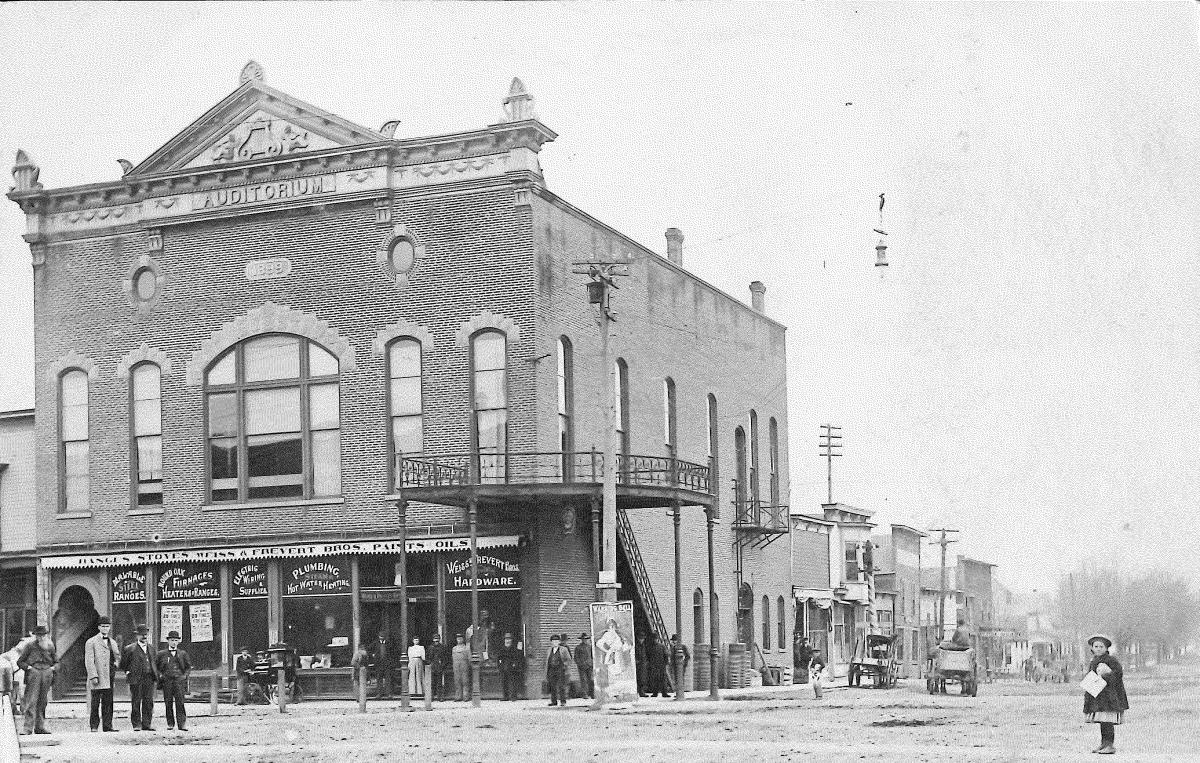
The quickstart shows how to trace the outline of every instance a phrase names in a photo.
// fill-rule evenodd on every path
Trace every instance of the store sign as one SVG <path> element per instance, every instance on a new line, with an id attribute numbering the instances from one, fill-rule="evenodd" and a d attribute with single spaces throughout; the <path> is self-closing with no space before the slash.
<path id="1" fill-rule="evenodd" d="M 178 564 L 248 560 L 272 558 L 300 558 L 355 554 L 383 554 L 398 553 L 402 547 L 399 540 L 300 544 L 281 546 L 260 546 L 175 550 L 93 555 L 48 556 L 43 558 L 42 566 L 49 569 L 120 567 L 155 564 Z M 403 546 L 408 553 L 439 551 L 458 551 L 470 549 L 468 537 L 452 537 L 409 539 Z M 481 537 L 477 539 L 477 549 L 517 546 L 519 539 L 518 535 Z"/>
<path id="2" fill-rule="evenodd" d="M 242 564 L 234 569 L 232 580 L 233 586 L 232 598 L 243 598 L 264 597 L 268 595 L 266 565 L 259 563 Z"/>
<path id="3" fill-rule="evenodd" d="M 478 554 L 478 589 L 483 590 L 520 590 L 520 571 L 515 552 L 496 550 Z M 446 589 L 450 591 L 472 590 L 471 570 L 471 559 L 469 554 L 461 555 L 456 554 L 444 562 L 446 574 Z"/>
<path id="4" fill-rule="evenodd" d="M 289 566 L 284 570 L 283 595 L 288 596 L 321 595 L 347 593 L 351 592 L 351 582 L 347 564 L 345 559 L 307 561 Z"/>
<path id="5" fill-rule="evenodd" d="M 219 598 L 220 594 L 216 568 L 191 565 L 171 566 L 159 572 L 158 593 L 159 601 Z"/>
<path id="6" fill-rule="evenodd" d="M 144 570 L 130 569 L 113 572 L 111 577 L 112 603 L 133 603 L 146 601 L 146 576 Z"/>

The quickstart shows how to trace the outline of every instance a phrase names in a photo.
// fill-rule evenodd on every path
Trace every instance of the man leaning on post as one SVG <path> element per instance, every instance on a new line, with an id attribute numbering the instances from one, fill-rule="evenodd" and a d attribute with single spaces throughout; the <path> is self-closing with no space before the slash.
<path id="1" fill-rule="evenodd" d="M 117 669 L 118 657 L 118 644 L 110 637 L 111 619 L 107 616 L 100 616 L 98 623 L 99 633 L 85 642 L 85 665 L 90 693 L 90 732 L 98 732 L 102 727 L 104 732 L 113 732 L 113 681 Z"/>
<path id="2" fill-rule="evenodd" d="M 147 626 L 141 625 L 136 628 L 136 641 L 123 649 L 119 668 L 126 673 L 131 696 L 130 719 L 134 730 L 154 731 L 151 725 L 153 715 L 154 693 L 157 676 L 154 657 L 150 653 L 150 647 L 147 642 L 149 630 Z"/>
<path id="3" fill-rule="evenodd" d="M 158 651 L 155 665 L 162 691 L 168 727 L 169 731 L 177 727 L 179 731 L 186 731 L 186 712 L 184 701 L 186 686 L 192 667 L 187 652 L 180 647 L 180 634 L 176 631 L 170 631 L 167 635 L 168 648 Z"/>

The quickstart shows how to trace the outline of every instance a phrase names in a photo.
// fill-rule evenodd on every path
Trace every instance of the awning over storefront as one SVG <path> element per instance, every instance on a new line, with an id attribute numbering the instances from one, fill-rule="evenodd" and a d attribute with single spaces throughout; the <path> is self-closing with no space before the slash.
<path id="1" fill-rule="evenodd" d="M 214 562 L 256 559 L 316 557 L 322 556 L 399 553 L 400 540 L 381 540 L 279 545 L 127 552 L 110 554 L 88 554 L 43 557 L 42 566 L 51 569 L 82 568 L 97 568 L 192 562 Z M 464 536 L 426 537 L 407 539 L 404 548 L 409 553 L 444 551 L 467 551 L 470 547 L 469 537 Z M 477 537 L 478 549 L 517 546 L 520 538 L 516 535 Z"/>
<path id="2" fill-rule="evenodd" d="M 816 589 L 793 587 L 793 594 L 798 603 L 804 603 L 811 600 L 815 605 L 822 609 L 828 609 L 832 606 L 833 600 L 833 592 L 829 589 Z"/>

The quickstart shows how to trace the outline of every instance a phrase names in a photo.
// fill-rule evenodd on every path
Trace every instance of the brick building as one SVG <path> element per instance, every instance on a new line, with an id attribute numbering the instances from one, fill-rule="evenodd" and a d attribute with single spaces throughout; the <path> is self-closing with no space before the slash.
<path id="1" fill-rule="evenodd" d="M 3 640 L 1 649 L 8 649 L 37 624 L 37 572 L 34 453 L 34 410 L 0 411 L 0 636 Z"/>
<path id="2" fill-rule="evenodd" d="M 111 614 L 121 639 L 147 621 L 157 642 L 171 629 L 181 630 L 200 669 L 227 670 L 237 648 L 285 641 L 300 649 L 303 679 L 342 692 L 353 647 L 375 639 L 458 634 L 478 618 L 485 693 L 491 682 L 491 654 L 502 633 L 514 632 L 529 656 L 528 688 L 536 692 L 549 633 L 579 634 L 596 593 L 603 407 L 599 331 L 576 261 L 619 261 L 629 268 L 613 301 L 620 317 L 611 340 L 618 412 L 618 578 L 622 598 L 634 598 L 640 632 L 680 633 L 706 653 L 713 614 L 720 645 L 742 643 L 769 663 L 784 663 L 792 621 L 787 511 L 786 330 L 764 314 L 763 285 L 755 283 L 747 306 L 684 270 L 681 233 L 669 230 L 665 258 L 555 196 L 543 180 L 538 153 L 556 134 L 534 117 L 532 99 L 516 79 L 504 103 L 507 120 L 484 128 L 425 138 L 396 138 L 396 124 L 365 128 L 271 88 L 252 62 L 236 90 L 118 180 L 50 190 L 29 157 L 19 152 L 10 197 L 26 212 L 35 275 L 37 523 L 45 616 L 53 615 L 60 649 L 77 650 L 99 614 Z M 715 591 L 708 584 L 709 516 L 714 537 Z M 696 677 L 706 682 L 708 662 L 696 659 Z"/>
<path id="3" fill-rule="evenodd" d="M 878 590 L 887 589 L 892 595 L 890 601 L 891 609 L 887 617 L 889 627 L 882 630 L 897 635 L 894 648 L 902 677 L 920 677 L 924 664 L 925 653 L 920 636 L 921 574 L 921 544 L 927 533 L 905 525 L 892 524 L 889 533 L 875 536 L 876 549 L 874 557 Z M 877 616 L 877 620 L 883 627 L 884 619 Z"/>

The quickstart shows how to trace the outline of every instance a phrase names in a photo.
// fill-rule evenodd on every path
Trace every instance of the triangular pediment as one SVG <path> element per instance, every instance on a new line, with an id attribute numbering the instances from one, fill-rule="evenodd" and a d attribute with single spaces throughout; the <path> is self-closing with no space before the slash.
<path id="1" fill-rule="evenodd" d="M 374 143 L 387 140 L 384 134 L 356 124 L 267 86 L 260 79 L 246 82 L 133 169 L 127 175 L 144 175 L 213 166 L 278 159 L 309 152 Z"/>

